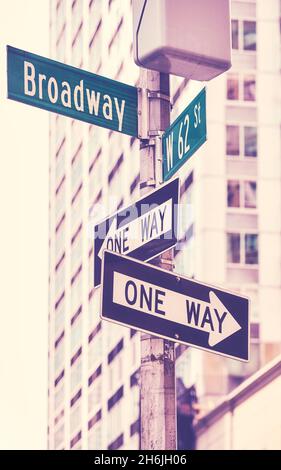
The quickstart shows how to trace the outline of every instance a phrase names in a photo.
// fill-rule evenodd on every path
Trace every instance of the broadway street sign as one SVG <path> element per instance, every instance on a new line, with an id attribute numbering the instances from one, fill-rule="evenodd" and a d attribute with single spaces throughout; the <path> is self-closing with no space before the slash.
<path id="1" fill-rule="evenodd" d="M 248 299 L 239 295 L 225 291 L 209 285 L 200 283 L 176 274 L 133 259 L 129 257 L 121 256 L 106 250 L 103 255 L 102 280 L 101 315 L 103 319 L 111 321 L 180 343 L 194 346 L 207 351 L 216 353 L 243 361 L 249 361 L 249 326 Z"/>
<path id="2" fill-rule="evenodd" d="M 95 226 L 94 231 L 94 286 L 101 284 L 101 268 L 102 254 L 104 249 L 108 249 L 123 254 L 130 254 L 134 258 L 147 261 L 174 246 L 177 242 L 178 213 L 179 195 L 179 178 L 174 180 L 143 197 L 133 204 L 117 212 Z"/>
<path id="3" fill-rule="evenodd" d="M 206 92 L 204 88 L 165 132 L 162 139 L 163 145 L 163 178 L 165 182 L 172 177 L 179 169 L 195 152 L 206 140 Z"/>
<path id="4" fill-rule="evenodd" d="M 50 111 L 61 114 L 92 124 L 121 132 L 133 136 L 137 137 L 137 88 L 52 60 L 27 52 L 7 46 L 8 92 L 8 98 Z"/>

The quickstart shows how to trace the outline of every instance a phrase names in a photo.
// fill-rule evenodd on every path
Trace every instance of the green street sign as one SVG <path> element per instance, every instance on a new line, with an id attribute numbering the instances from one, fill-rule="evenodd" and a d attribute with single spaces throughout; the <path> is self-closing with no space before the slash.
<path id="1" fill-rule="evenodd" d="M 137 88 L 52 60 L 34 54 L 7 46 L 8 98 L 92 124 L 137 137 L 138 133 Z"/>
<path id="2" fill-rule="evenodd" d="M 162 139 L 163 151 L 163 180 L 166 181 L 170 179 L 206 140 L 206 92 L 204 88 L 165 132 Z"/>

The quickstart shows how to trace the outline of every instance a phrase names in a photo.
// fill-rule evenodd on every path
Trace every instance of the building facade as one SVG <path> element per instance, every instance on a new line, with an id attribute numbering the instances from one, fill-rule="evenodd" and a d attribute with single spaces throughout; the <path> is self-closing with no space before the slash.
<path id="1" fill-rule="evenodd" d="M 180 240 L 175 251 L 175 270 L 199 280 L 241 292 L 251 297 L 251 361 L 246 364 L 190 348 L 178 348 L 177 374 L 185 387 L 195 386 L 201 415 L 209 411 L 227 393 L 280 352 L 281 332 L 280 312 L 281 308 L 281 235 L 280 56 L 280 0 L 237 1 L 232 0 L 232 67 L 230 71 L 207 84 L 207 118 L 208 142 L 180 169 L 181 187 L 181 215 Z M 50 190 L 49 345 L 49 449 L 131 449 L 139 447 L 139 382 L 140 348 L 139 333 L 99 320 L 99 288 L 93 288 L 93 223 L 136 199 L 139 194 L 139 143 L 137 139 L 53 114 L 50 118 Z M 50 58 L 132 85 L 137 85 L 140 71 L 133 61 L 131 0 L 50 0 Z M 172 122 L 204 85 L 177 77 L 171 77 Z"/>
<path id="2" fill-rule="evenodd" d="M 192 249 L 188 250 L 189 241 L 179 255 L 179 269 L 201 280 L 246 294 L 250 299 L 251 339 L 249 363 L 243 363 L 200 352 L 191 347 L 187 352 L 186 371 L 184 375 L 197 383 L 197 392 L 201 400 L 201 413 L 205 412 L 214 406 L 218 399 L 239 384 L 280 351 L 280 311 L 281 307 L 280 236 L 280 199 L 280 115 L 280 1 L 231 1 L 232 30 L 232 66 L 229 71 L 207 84 L 207 125 L 208 143 L 190 159 L 189 170 L 193 176 L 191 195 L 194 219 L 191 243 Z M 189 99 L 187 86 L 181 93 L 176 105 Z M 174 108 L 175 116 L 183 109 L 180 104 L 178 110 Z M 188 252 L 193 253 L 189 259 Z"/>
<path id="3" fill-rule="evenodd" d="M 245 381 L 228 395 L 212 410 L 199 421 L 196 427 L 197 435 L 197 449 L 208 450 L 280 450 L 281 446 L 281 410 L 279 405 L 281 385 L 281 357 L 279 355 Z"/>

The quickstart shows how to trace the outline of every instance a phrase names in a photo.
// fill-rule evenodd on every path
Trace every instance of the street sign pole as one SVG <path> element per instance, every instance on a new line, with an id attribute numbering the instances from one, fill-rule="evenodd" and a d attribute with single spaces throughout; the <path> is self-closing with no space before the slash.
<path id="1" fill-rule="evenodd" d="M 176 434 L 176 403 L 175 380 L 175 358 L 174 343 L 141 332 L 141 372 L 140 376 L 141 382 L 140 412 L 141 420 L 141 450 L 175 450 L 177 441 Z M 142 139 L 140 145 L 140 189 L 141 195 L 145 194 L 162 182 L 162 148 L 160 136 L 170 124 L 169 75 L 149 70 L 141 69 L 141 87 L 148 90 L 148 139 Z M 162 268 L 169 270 L 173 270 L 173 248 L 158 257 L 151 263 Z M 144 105 L 140 111 L 147 109 Z M 142 116 L 143 121 L 147 118 Z"/>

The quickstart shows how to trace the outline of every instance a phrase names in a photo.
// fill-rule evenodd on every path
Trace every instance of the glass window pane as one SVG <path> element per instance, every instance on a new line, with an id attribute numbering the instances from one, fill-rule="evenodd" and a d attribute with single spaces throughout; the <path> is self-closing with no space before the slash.
<path id="1" fill-rule="evenodd" d="M 244 50 L 251 50 L 255 51 L 256 49 L 256 22 L 252 21 L 244 21 L 243 24 L 243 35 L 244 45 L 243 43 Z"/>
<path id="2" fill-rule="evenodd" d="M 227 155 L 239 155 L 239 126 L 235 126 L 229 125 L 227 126 L 226 127 L 226 151 Z"/>
<path id="3" fill-rule="evenodd" d="M 258 235 L 256 234 L 245 234 L 245 263 L 248 264 L 257 264 L 258 262 Z"/>
<path id="4" fill-rule="evenodd" d="M 240 263 L 240 234 L 229 233 L 228 235 L 227 233 L 227 262 L 230 263 Z"/>
<path id="5" fill-rule="evenodd" d="M 238 75 L 229 75 L 227 79 L 227 99 L 232 100 L 238 100 L 239 98 L 239 84 Z"/>
<path id="6" fill-rule="evenodd" d="M 256 83 L 255 76 L 253 75 L 245 75 L 244 80 L 244 94 L 243 99 L 246 101 L 255 101 L 256 99 Z"/>
<path id="7" fill-rule="evenodd" d="M 227 182 L 227 203 L 228 207 L 240 207 L 240 186 L 239 181 L 233 180 Z"/>
<path id="8" fill-rule="evenodd" d="M 244 141 L 245 147 L 244 152 L 245 156 L 256 157 L 257 155 L 257 131 L 256 127 L 249 126 L 245 126 L 247 127 L 244 127 Z"/>
<path id="9" fill-rule="evenodd" d="M 245 181 L 244 184 L 244 194 L 245 199 L 244 203 L 246 208 L 256 208 L 256 182 L 252 181 Z"/>
<path id="10" fill-rule="evenodd" d="M 232 33 L 232 48 L 234 49 L 238 49 L 238 20 L 233 20 L 231 21 Z"/>

